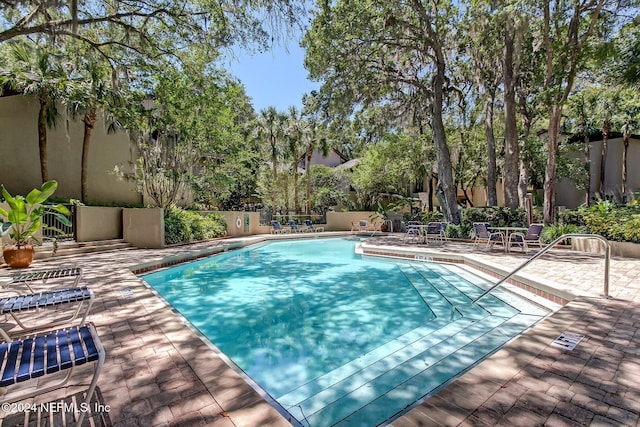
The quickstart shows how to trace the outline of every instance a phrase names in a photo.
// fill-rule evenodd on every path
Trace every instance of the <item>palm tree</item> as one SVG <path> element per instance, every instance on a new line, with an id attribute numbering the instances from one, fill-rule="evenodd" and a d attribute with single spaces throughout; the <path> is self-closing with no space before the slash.
<path id="1" fill-rule="evenodd" d="M 108 71 L 94 63 L 89 63 L 86 68 L 86 72 L 77 80 L 72 82 L 69 86 L 67 105 L 73 118 L 81 117 L 84 127 L 81 166 L 81 200 L 86 203 L 89 199 L 87 179 L 88 171 L 89 148 L 93 129 L 97 120 L 99 108 L 105 108 L 105 113 L 109 113 L 107 106 L 119 104 L 119 94 L 110 88 L 108 82 Z M 107 132 L 111 133 L 120 128 L 120 123 L 113 117 L 108 122 Z"/>
<path id="2" fill-rule="evenodd" d="M 271 151 L 272 171 L 273 184 L 272 185 L 272 191 L 273 201 L 272 212 L 275 218 L 277 210 L 276 204 L 277 190 L 276 184 L 278 176 L 277 171 L 278 149 L 277 144 L 280 138 L 283 134 L 283 129 L 286 116 L 277 111 L 275 107 L 271 106 L 260 111 L 256 123 L 256 131 L 259 139 L 266 138 L 270 146 Z"/>
<path id="3" fill-rule="evenodd" d="M 315 120 L 308 121 L 308 126 L 304 134 L 306 162 L 305 163 L 306 185 L 306 213 L 311 215 L 311 162 L 313 154 L 316 149 L 320 149 L 324 155 L 328 155 L 328 142 L 325 131 Z"/>
<path id="4" fill-rule="evenodd" d="M 299 112 L 295 106 L 290 106 L 288 114 L 285 133 L 288 143 L 287 149 L 292 162 L 291 165 L 294 181 L 294 209 L 296 214 L 300 213 L 298 177 L 298 168 L 300 160 L 303 155 L 304 151 L 303 139 L 304 135 L 306 122 L 302 120 Z"/>
<path id="5" fill-rule="evenodd" d="M 4 67 L 0 68 L 0 88 L 4 88 L 27 95 L 36 95 L 40 106 L 37 121 L 41 176 L 43 183 L 48 181 L 47 145 L 47 127 L 54 128 L 59 117 L 57 102 L 63 93 L 67 81 L 67 77 L 62 66 L 57 63 L 48 52 L 39 48 L 31 49 L 26 44 L 15 44 L 10 50 L 10 58 Z"/>

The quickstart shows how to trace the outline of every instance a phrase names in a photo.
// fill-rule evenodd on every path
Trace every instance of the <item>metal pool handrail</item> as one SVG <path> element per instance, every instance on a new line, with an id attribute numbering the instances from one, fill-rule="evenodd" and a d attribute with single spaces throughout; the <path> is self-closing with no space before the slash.
<path id="1" fill-rule="evenodd" d="M 532 256 L 511 272 L 472 301 L 471 304 L 475 304 L 482 298 L 491 292 L 496 288 L 505 282 L 519 271 L 544 254 L 557 244 L 568 238 L 574 237 L 589 238 L 594 238 L 602 241 L 605 245 L 605 252 L 604 285 L 603 296 L 608 298 L 609 288 L 609 271 L 611 250 L 610 245 L 607 239 L 600 235 L 592 234 L 564 234 L 556 239 L 547 246 Z M 452 315 L 456 308 L 452 307 Z"/>

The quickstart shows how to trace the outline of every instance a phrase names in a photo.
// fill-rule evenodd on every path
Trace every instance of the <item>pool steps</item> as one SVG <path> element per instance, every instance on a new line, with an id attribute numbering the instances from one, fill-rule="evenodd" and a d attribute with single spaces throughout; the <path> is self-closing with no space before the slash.
<path id="1" fill-rule="evenodd" d="M 330 425 L 366 425 L 368 420 L 382 418 L 376 412 L 382 409 L 387 415 L 392 407 L 396 414 L 405 410 L 407 401 L 414 401 L 439 388 L 450 378 L 483 359 L 546 315 L 547 311 L 504 290 L 498 294 L 514 307 L 506 307 L 491 295 L 481 300 L 478 306 L 470 305 L 469 296 L 478 295 L 491 284 L 456 266 L 441 266 L 438 275 L 424 268 L 398 264 L 398 266 L 422 297 L 428 301 L 436 317 L 427 325 L 416 328 L 352 361 L 275 399 L 305 426 Z M 451 305 L 459 306 L 463 317 L 450 322 Z"/>

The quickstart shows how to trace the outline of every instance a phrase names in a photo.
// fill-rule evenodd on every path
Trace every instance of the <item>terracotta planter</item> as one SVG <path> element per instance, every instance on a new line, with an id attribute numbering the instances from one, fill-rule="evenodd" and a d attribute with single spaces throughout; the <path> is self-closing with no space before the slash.
<path id="1" fill-rule="evenodd" d="M 34 250 L 32 245 L 26 245 L 21 247 L 13 246 L 7 246 L 3 248 L 3 256 L 6 263 L 12 268 L 23 268 L 27 267 L 32 263 L 34 256 Z"/>

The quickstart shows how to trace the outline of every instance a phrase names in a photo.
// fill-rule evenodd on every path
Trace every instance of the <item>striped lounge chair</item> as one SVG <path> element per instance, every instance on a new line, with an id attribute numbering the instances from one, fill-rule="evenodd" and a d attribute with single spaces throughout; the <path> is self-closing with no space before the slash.
<path id="1" fill-rule="evenodd" d="M 80 324 L 84 323 L 94 301 L 94 293 L 85 286 L 72 288 L 60 289 L 24 295 L 13 295 L 0 298 L 0 314 L 10 316 L 21 330 L 19 333 L 25 333 L 44 328 L 50 328 L 64 324 L 71 324 L 80 317 Z M 58 309 L 67 304 L 78 306 L 68 315 L 60 316 L 50 320 L 51 316 L 49 312 L 42 316 L 34 315 L 41 309 Z M 0 335 L 6 340 L 10 339 L 4 328 L 0 328 Z M 35 323 L 31 321 L 41 318 L 47 319 L 46 323 Z M 29 325 L 25 324 L 25 317 L 30 319 Z"/>
<path id="2" fill-rule="evenodd" d="M 0 397 L 0 404 L 18 402 L 62 387 L 69 381 L 75 367 L 88 363 L 95 362 L 94 372 L 83 403 L 79 404 L 75 411 L 76 417 L 76 426 L 80 427 L 84 419 L 86 412 L 96 387 L 98 378 L 105 359 L 105 352 L 93 324 L 81 325 L 29 335 L 13 340 L 0 343 L 0 387 L 4 388 L 6 393 Z M 50 376 L 55 380 L 54 375 L 61 378 L 51 384 L 48 380 L 44 386 L 39 383 L 37 387 L 20 387 L 19 383 L 25 383 L 29 381 L 36 383 L 39 378 Z"/>

